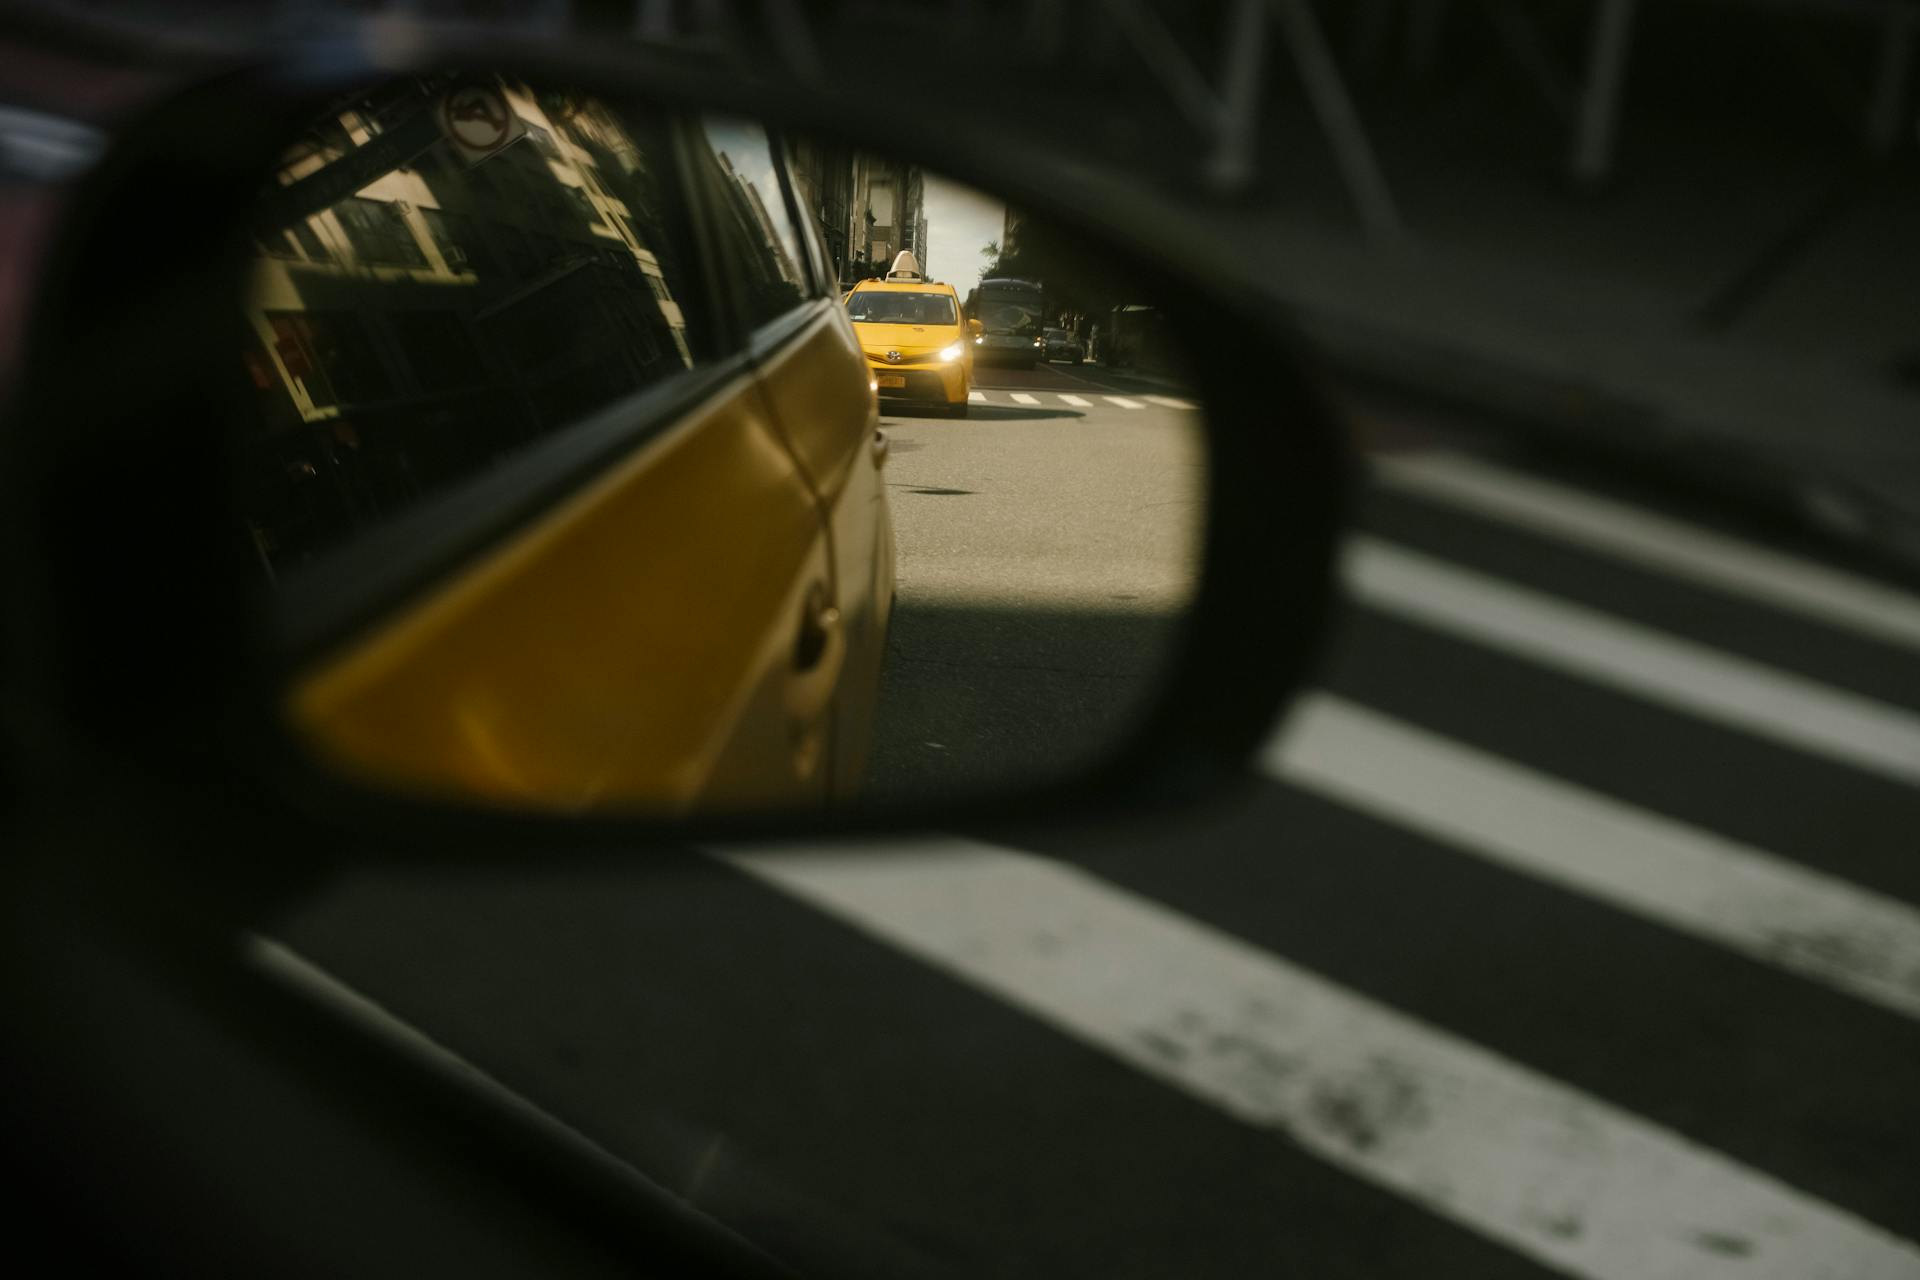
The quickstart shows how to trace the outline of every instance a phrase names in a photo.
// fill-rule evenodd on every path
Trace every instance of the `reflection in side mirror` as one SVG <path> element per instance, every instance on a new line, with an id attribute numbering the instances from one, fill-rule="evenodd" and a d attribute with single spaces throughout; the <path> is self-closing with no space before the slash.
<path id="1" fill-rule="evenodd" d="M 672 815 L 924 804 L 1072 780 L 1117 747 L 1160 689 L 1197 581 L 1205 492 L 1205 437 L 1178 336 L 1125 270 L 1064 230 L 900 160 L 806 139 L 782 148 L 752 121 L 696 117 L 496 75 L 397 79 L 339 99 L 289 145 L 245 220 L 256 245 L 240 352 L 257 411 L 245 428 L 245 552 L 307 635 L 284 704 L 296 736 L 325 767 L 379 789 L 496 807 Z M 743 330 L 766 334 L 750 364 Z"/>

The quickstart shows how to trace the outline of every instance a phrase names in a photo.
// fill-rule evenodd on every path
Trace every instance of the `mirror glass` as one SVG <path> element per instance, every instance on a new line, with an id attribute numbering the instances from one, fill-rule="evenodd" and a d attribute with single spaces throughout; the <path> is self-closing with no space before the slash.
<path id="1" fill-rule="evenodd" d="M 1114 749 L 1161 689 L 1195 590 L 1204 521 L 1206 446 L 1201 401 L 1183 371 L 1181 337 L 1125 269 L 1064 228 L 898 157 L 732 119 L 480 73 L 394 79 L 327 103 L 289 143 L 244 221 L 254 249 L 236 328 L 252 406 L 242 429 L 241 548 L 284 637 L 286 723 L 323 767 L 386 790 L 507 808 L 670 815 L 926 804 L 1070 780 Z"/>

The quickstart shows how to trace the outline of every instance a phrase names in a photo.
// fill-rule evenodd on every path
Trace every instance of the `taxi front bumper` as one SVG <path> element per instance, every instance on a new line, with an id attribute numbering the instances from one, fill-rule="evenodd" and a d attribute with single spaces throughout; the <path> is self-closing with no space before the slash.
<path id="1" fill-rule="evenodd" d="M 935 365 L 893 365 L 869 360 L 869 370 L 880 398 L 930 403 L 957 404 L 967 400 L 967 376 L 961 360 Z"/>

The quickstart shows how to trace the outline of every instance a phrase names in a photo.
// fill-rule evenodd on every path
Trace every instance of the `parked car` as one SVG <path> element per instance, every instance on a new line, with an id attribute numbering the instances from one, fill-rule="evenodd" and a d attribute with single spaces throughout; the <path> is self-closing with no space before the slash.
<path id="1" fill-rule="evenodd" d="M 1085 356 L 1085 349 L 1080 339 L 1068 330 L 1058 327 L 1045 329 L 1045 359 L 1049 362 L 1066 360 L 1076 365 L 1083 363 Z"/>

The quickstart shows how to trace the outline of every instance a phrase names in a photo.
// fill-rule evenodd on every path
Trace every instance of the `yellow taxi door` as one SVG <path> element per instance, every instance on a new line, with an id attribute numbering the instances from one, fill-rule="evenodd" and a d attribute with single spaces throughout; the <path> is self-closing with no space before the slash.
<path id="1" fill-rule="evenodd" d="M 702 136 L 713 154 L 720 232 L 733 238 L 730 251 L 748 314 L 759 321 L 750 349 L 767 402 L 819 502 L 830 560 L 834 626 L 831 685 L 822 677 L 793 703 L 822 712 L 816 724 L 796 719 L 793 731 L 804 736 L 821 733 L 832 795 L 845 799 L 858 790 L 871 740 L 892 595 L 894 547 L 881 470 L 886 448 L 865 358 L 829 278 L 810 220 L 796 216 L 780 152 L 757 125 L 710 118 L 702 122 Z"/>
<path id="2" fill-rule="evenodd" d="M 752 375 L 743 370 L 668 431 L 511 535 L 464 570 L 392 613 L 306 674 L 293 692 L 293 715 L 328 756 L 385 783 L 559 809 L 633 806 L 671 811 L 812 804 L 827 793 L 819 745 L 796 740 L 789 728 L 796 622 L 825 597 L 830 571 L 817 503 L 770 419 Z"/>
<path id="3" fill-rule="evenodd" d="M 870 747 L 891 606 L 894 565 L 893 536 L 883 477 L 888 442 L 881 431 L 865 358 L 842 309 L 830 299 L 818 305 L 791 339 L 775 350 L 755 354 L 770 404 L 815 489 L 824 511 L 846 653 L 835 696 L 832 753 L 834 793 L 844 799 L 857 791 Z"/>
<path id="4" fill-rule="evenodd" d="M 277 260 L 263 264 L 250 312 L 269 343 L 256 384 L 308 421 L 304 431 L 273 437 L 289 455 L 261 458 L 260 475 L 288 478 L 257 494 L 248 518 L 292 613 L 319 619 L 296 644 L 308 654 L 289 691 L 287 712 L 320 756 L 375 784 L 543 809 L 816 807 L 829 796 L 831 703 L 844 658 L 827 521 L 812 479 L 770 408 L 743 328 L 730 324 L 732 281 L 687 234 L 707 202 L 692 197 L 674 128 L 577 100 L 566 118 L 546 115 L 536 92 L 502 82 L 512 109 L 559 141 L 552 149 L 512 148 L 478 167 L 427 159 L 310 218 L 346 218 L 383 230 L 364 250 L 411 266 L 370 273 L 356 259 L 302 262 L 297 282 Z M 562 235 L 526 236 L 474 183 L 487 166 L 514 166 L 578 218 Z M 315 505 L 336 489 L 358 501 L 321 520 Z M 807 300 L 791 289 L 776 311 L 792 314 Z M 314 475 L 294 501 L 286 485 Z"/>

